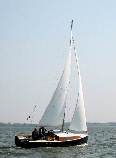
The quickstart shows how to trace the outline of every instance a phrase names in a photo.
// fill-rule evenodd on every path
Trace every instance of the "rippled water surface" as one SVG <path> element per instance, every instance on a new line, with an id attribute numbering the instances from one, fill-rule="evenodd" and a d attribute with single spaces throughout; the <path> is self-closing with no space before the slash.
<path id="1" fill-rule="evenodd" d="M 109 124 L 90 124 L 89 122 L 88 127 L 89 136 L 88 145 L 81 146 L 65 147 L 59 148 L 61 147 L 53 148 L 44 148 L 28 149 L 24 149 L 16 147 L 14 143 L 14 139 L 15 133 L 20 132 L 30 132 L 32 131 L 34 126 L 32 125 L 20 125 L 0 124 L 0 158 L 116 158 L 116 124 L 111 123 Z"/>

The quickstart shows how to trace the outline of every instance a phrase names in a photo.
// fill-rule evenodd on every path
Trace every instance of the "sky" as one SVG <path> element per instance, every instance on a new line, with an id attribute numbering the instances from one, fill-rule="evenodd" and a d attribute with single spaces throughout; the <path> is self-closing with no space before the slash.
<path id="1" fill-rule="evenodd" d="M 70 28 L 70 22 L 72 18 L 74 22 L 73 34 L 77 43 L 77 47 L 82 78 L 85 104 L 87 122 L 116 122 L 116 44 L 116 0 L 41 0 L 0 0 L 0 122 L 8 122 L 15 123 L 13 122 L 27 123 L 26 119 L 33 110 L 34 105 L 39 105 L 35 115 L 37 115 L 35 122 L 39 120 L 43 111 L 48 104 L 56 86 L 62 72 L 65 60 L 69 50 Z"/>

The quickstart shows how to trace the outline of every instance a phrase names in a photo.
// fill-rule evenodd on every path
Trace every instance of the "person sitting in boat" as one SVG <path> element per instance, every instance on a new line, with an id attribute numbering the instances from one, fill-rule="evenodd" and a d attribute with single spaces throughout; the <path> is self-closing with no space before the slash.
<path id="1" fill-rule="evenodd" d="M 55 140 L 56 139 L 56 135 L 55 135 L 53 130 L 49 130 L 48 133 L 48 140 Z"/>
<path id="2" fill-rule="evenodd" d="M 46 129 L 44 127 L 40 127 L 39 130 L 39 136 L 41 139 L 45 139 L 46 135 Z"/>
<path id="3" fill-rule="evenodd" d="M 34 130 L 32 132 L 32 138 L 33 140 L 37 140 L 39 138 L 39 134 L 36 128 L 34 128 Z"/>

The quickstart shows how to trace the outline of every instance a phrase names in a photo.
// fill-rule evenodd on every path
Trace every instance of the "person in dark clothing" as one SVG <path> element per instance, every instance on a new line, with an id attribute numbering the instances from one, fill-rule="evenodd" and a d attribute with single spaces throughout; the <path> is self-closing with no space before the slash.
<path id="1" fill-rule="evenodd" d="M 39 136 L 38 132 L 36 128 L 34 128 L 34 130 L 32 132 L 32 138 L 33 140 L 37 140 L 39 137 Z"/>
<path id="2" fill-rule="evenodd" d="M 46 129 L 44 127 L 40 127 L 39 130 L 39 135 L 40 139 L 45 139 L 46 135 Z"/>

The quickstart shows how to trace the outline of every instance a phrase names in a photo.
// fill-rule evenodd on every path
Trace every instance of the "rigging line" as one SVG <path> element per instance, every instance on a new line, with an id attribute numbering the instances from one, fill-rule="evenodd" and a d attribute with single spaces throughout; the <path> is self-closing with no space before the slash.
<path id="1" fill-rule="evenodd" d="M 31 112 L 27 118 L 27 120 L 31 119 L 33 114 L 37 109 L 38 105 L 34 105 L 32 112 Z"/>
<path id="2" fill-rule="evenodd" d="M 76 50 L 74 36 L 73 38 L 72 32 L 73 24 L 73 20 L 72 18 L 71 25 L 71 34 L 70 45 L 71 47 L 73 43 L 74 53 L 77 66 L 78 74 L 79 76 L 80 73 L 79 65 L 78 61 L 78 57 L 76 52 L 78 52 Z"/>
<path id="3" fill-rule="evenodd" d="M 73 121 L 74 115 L 74 114 L 77 108 L 78 108 L 79 96 L 79 92 L 78 94 L 76 104 L 75 108 L 72 119 Z"/>
<path id="4" fill-rule="evenodd" d="M 80 75 L 80 71 L 79 66 L 77 53 L 74 40 L 73 41 L 74 49 L 74 53 L 75 57 L 76 65 L 78 73 L 78 75 Z"/>
<path id="5" fill-rule="evenodd" d="M 74 38 L 72 34 L 73 23 L 73 19 L 72 18 L 71 25 L 71 33 L 70 44 L 70 48 L 71 48 L 73 43 L 74 53 L 77 67 L 78 75 L 80 75 L 80 71 L 79 67 L 78 58 L 76 51 L 75 42 Z"/>

